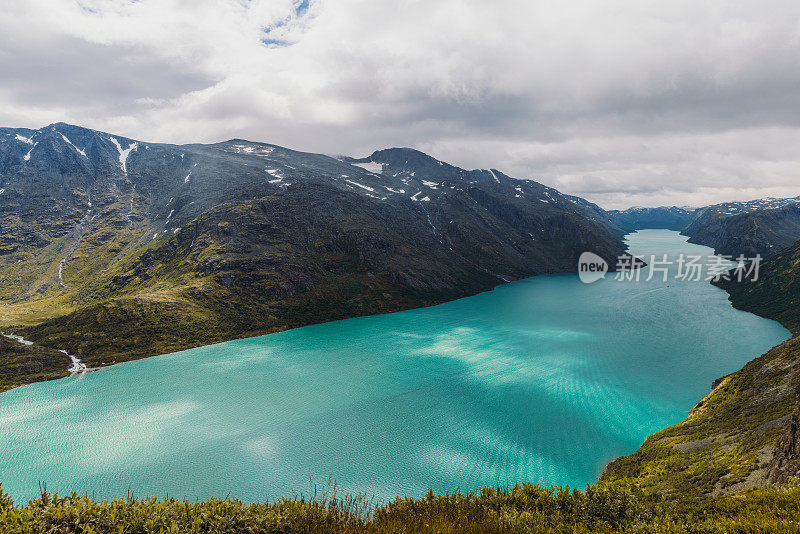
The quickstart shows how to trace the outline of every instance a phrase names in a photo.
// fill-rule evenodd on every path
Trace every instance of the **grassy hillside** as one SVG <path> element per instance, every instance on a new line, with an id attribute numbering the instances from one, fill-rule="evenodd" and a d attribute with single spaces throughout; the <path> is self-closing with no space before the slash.
<path id="1" fill-rule="evenodd" d="M 44 493 L 26 505 L 16 506 L 0 489 L 0 531 L 12 533 L 159 533 L 172 532 L 259 533 L 446 533 L 490 533 L 557 532 L 600 533 L 625 532 L 681 533 L 686 532 L 792 532 L 800 528 L 800 489 L 761 489 L 734 496 L 728 496 L 699 501 L 665 501 L 627 489 L 587 487 L 584 492 L 567 488 L 545 488 L 527 484 L 510 488 L 486 488 L 479 493 L 436 496 L 431 493 L 423 499 L 398 499 L 387 504 L 373 506 L 363 499 L 328 496 L 310 500 L 300 498 L 284 499 L 268 504 L 249 504 L 229 499 L 214 499 L 198 502 L 187 502 L 174 499 L 131 499 L 108 502 L 99 502 L 75 495 L 64 497 Z"/>
<path id="2" fill-rule="evenodd" d="M 475 204 L 496 202 L 492 197 L 478 196 L 478 201 L 452 196 L 444 199 L 434 220 L 462 221 L 437 236 L 426 222 L 419 224 L 418 214 L 388 205 L 377 204 L 355 194 L 308 186 L 253 200 L 236 202 L 208 210 L 187 224 L 182 232 L 136 247 L 84 284 L 79 282 L 84 276 L 64 278 L 74 289 L 59 297 L 21 302 L 0 313 L 14 330 L 41 345 L 67 349 L 94 367 L 195 346 L 343 318 L 394 311 L 439 303 L 487 290 L 504 281 L 546 272 L 561 272 L 577 265 L 577 251 L 599 247 L 592 239 L 574 231 L 581 219 L 552 217 L 540 231 L 541 248 L 531 248 L 531 236 L 507 226 L 503 215 L 484 212 Z M 613 244 L 600 242 L 600 250 L 613 250 Z M 313 206 L 312 213 L 288 206 Z"/>
<path id="3" fill-rule="evenodd" d="M 656 493 L 669 497 L 699 497 L 734 492 L 778 480 L 782 468 L 775 462 L 780 455 L 776 443 L 789 425 L 797 403 L 795 387 L 800 377 L 800 339 L 793 338 L 747 364 L 740 370 L 717 381 L 713 390 L 693 408 L 686 420 L 651 435 L 637 452 L 610 462 L 601 478 L 601 483 L 636 485 L 648 493 Z"/>

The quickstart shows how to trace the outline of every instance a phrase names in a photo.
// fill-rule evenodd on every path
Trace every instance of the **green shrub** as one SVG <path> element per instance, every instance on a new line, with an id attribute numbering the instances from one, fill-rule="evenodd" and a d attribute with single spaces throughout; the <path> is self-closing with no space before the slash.
<path id="1" fill-rule="evenodd" d="M 2 489 L 2 484 L 0 484 L 0 512 L 3 512 L 11 508 L 14 504 L 12 498 L 6 493 Z"/>

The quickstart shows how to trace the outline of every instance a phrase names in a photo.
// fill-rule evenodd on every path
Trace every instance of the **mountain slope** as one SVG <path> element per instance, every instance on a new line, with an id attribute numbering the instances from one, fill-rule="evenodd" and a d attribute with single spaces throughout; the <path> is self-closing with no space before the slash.
<path id="1" fill-rule="evenodd" d="M 776 253 L 800 240 L 800 197 L 784 199 L 765 199 L 747 202 L 732 202 L 705 207 L 698 211 L 696 217 L 681 233 L 690 236 L 689 242 L 711 246 L 719 254 L 736 256 L 743 254 L 749 258 L 759 254 L 765 257 Z"/>
<path id="2" fill-rule="evenodd" d="M 3 363 L 0 367 L 0 392 L 9 389 L 31 382 L 49 380 L 69 376 L 68 368 L 71 364 L 70 357 L 56 350 L 21 342 L 17 339 L 0 335 L 0 359 Z"/>
<path id="3" fill-rule="evenodd" d="M 93 366 L 329 320 L 433 304 L 487 290 L 502 282 L 539 274 L 574 271 L 581 251 L 594 251 L 614 264 L 624 245 L 589 213 L 584 205 L 536 182 L 513 179 L 496 170 L 463 170 L 411 149 L 386 149 L 365 158 L 333 158 L 240 139 L 209 145 L 170 145 L 142 142 L 65 124 L 56 124 L 37 130 L 0 128 L 0 325 L 45 346 L 69 350 Z"/>

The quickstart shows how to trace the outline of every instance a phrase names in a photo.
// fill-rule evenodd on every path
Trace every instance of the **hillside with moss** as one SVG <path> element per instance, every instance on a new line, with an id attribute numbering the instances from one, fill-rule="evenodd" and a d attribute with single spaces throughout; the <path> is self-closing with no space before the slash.
<path id="1" fill-rule="evenodd" d="M 70 357 L 56 350 L 41 346 L 24 344 L 17 340 L 0 335 L 0 360 L 4 364 L 0 365 L 0 392 L 9 389 L 32 382 L 51 380 L 64 377 L 69 375 L 68 369 L 71 364 Z"/>

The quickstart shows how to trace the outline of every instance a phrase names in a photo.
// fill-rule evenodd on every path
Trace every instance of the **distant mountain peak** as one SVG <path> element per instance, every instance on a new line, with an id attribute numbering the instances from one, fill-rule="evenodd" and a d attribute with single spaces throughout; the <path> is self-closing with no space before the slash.
<path id="1" fill-rule="evenodd" d="M 618 226 L 627 231 L 654 228 L 676 230 L 682 230 L 691 220 L 694 214 L 694 210 L 674 206 L 644 207 L 637 206 L 622 210 L 611 210 L 606 213 Z"/>
<path id="2" fill-rule="evenodd" d="M 418 164 L 427 164 L 448 165 L 419 150 L 411 148 L 388 148 L 373 152 L 369 158 L 371 161 L 389 164 Z"/>
<path id="3" fill-rule="evenodd" d="M 731 216 L 766 209 L 779 209 L 788 206 L 800 203 L 800 196 L 783 198 L 769 197 L 747 201 L 735 201 L 720 203 L 708 206 L 702 209 L 707 212 L 713 212 L 717 214 Z"/>

